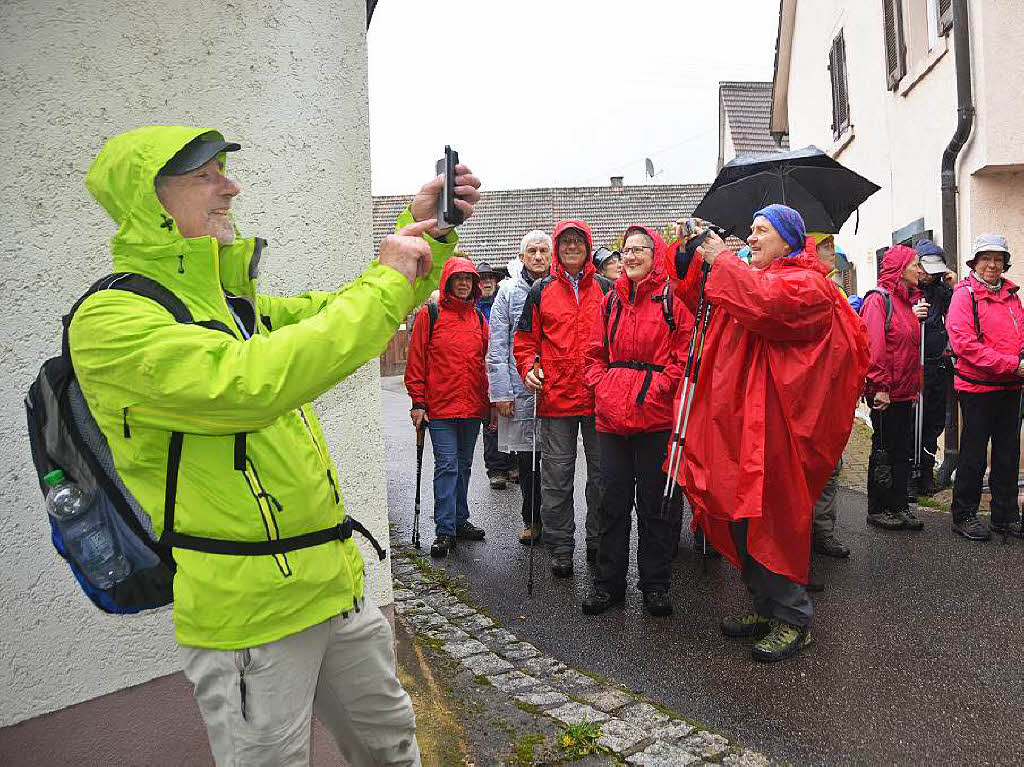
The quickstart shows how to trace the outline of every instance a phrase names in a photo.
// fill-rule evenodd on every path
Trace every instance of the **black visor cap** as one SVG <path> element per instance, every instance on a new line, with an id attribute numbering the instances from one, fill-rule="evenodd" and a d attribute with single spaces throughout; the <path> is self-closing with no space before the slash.
<path id="1" fill-rule="evenodd" d="M 232 152 L 241 149 L 241 144 L 219 140 L 209 140 L 199 136 L 192 140 L 181 149 L 163 166 L 158 175 L 163 176 L 175 176 L 182 175 L 201 167 L 222 152 Z"/>

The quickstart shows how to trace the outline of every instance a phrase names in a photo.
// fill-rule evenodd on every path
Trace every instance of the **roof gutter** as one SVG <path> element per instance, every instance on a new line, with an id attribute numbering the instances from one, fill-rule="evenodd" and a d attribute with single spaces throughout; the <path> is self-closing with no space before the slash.
<path id="1" fill-rule="evenodd" d="M 941 187 L 942 243 L 947 262 L 959 275 L 959 232 L 957 206 L 956 164 L 960 152 L 970 135 L 973 126 L 975 111 L 973 104 L 970 47 L 970 29 L 968 11 L 968 0 L 952 0 L 953 38 L 955 53 L 955 73 L 958 108 L 958 122 L 953 136 L 943 153 L 941 164 Z M 959 451 L 958 413 L 955 397 L 951 391 L 948 397 L 944 443 L 944 459 L 938 473 L 939 485 L 946 485 L 958 463 Z"/>
<path id="2" fill-rule="evenodd" d="M 769 130 L 776 142 L 781 146 L 782 138 L 789 134 L 788 105 L 788 95 L 792 46 L 797 0 L 780 0 L 779 22 L 776 45 Z"/>

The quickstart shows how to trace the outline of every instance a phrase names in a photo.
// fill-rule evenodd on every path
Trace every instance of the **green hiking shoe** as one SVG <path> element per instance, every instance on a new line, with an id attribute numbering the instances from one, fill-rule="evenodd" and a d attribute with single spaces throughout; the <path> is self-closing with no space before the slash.
<path id="1" fill-rule="evenodd" d="M 774 621 L 770 633 L 754 645 L 751 651 L 753 659 L 764 663 L 779 661 L 792 656 L 802 649 L 810 645 L 812 640 L 809 628 L 801 628 L 779 621 Z"/>
<path id="2" fill-rule="evenodd" d="M 769 634 L 772 628 L 772 620 L 754 612 L 740 616 L 730 616 L 723 619 L 720 625 L 723 635 L 732 638 L 755 638 L 759 639 Z"/>

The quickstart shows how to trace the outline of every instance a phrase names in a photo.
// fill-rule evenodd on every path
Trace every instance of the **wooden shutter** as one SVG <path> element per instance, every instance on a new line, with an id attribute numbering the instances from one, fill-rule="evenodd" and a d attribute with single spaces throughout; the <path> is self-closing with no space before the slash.
<path id="1" fill-rule="evenodd" d="M 953 21 L 952 0 L 938 0 L 937 4 L 938 18 L 938 30 L 940 35 L 944 35 L 951 29 Z"/>
<path id="2" fill-rule="evenodd" d="M 850 116 L 847 67 L 843 32 L 841 31 L 834 40 L 830 51 L 829 66 L 832 94 L 832 126 L 834 139 L 838 139 L 850 124 Z"/>
<path id="3" fill-rule="evenodd" d="M 902 0 L 883 0 L 883 19 L 887 76 L 887 85 L 890 90 L 896 90 L 901 79 L 906 73 L 906 51 L 902 20 Z"/>

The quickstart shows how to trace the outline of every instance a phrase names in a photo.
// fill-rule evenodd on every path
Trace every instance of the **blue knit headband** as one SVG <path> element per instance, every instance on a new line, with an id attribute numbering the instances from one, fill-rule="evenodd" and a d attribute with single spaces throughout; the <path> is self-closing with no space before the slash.
<path id="1" fill-rule="evenodd" d="M 795 210 L 787 206 L 779 204 L 771 204 L 754 213 L 754 217 L 763 216 L 769 220 L 772 225 L 789 246 L 792 253 L 798 253 L 806 247 L 806 230 L 802 216 Z"/>

